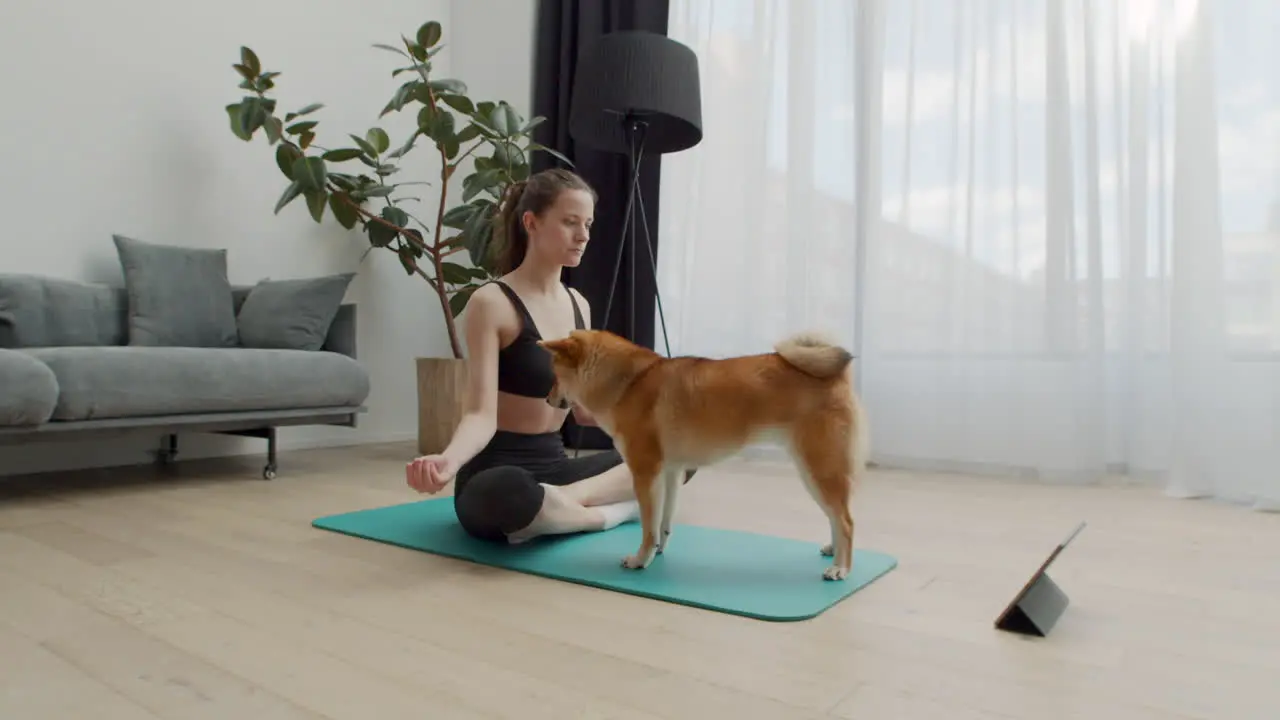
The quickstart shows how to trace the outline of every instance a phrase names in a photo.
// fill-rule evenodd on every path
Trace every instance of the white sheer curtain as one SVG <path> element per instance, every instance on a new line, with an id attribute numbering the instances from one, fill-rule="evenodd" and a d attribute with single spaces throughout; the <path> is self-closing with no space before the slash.
<path id="1" fill-rule="evenodd" d="M 1173 495 L 1217 497 L 1273 509 L 1280 505 L 1280 73 L 1280 2 L 1264 0 L 671 0 L 670 36 L 694 48 L 701 60 L 705 138 L 699 147 L 663 159 L 658 283 L 674 352 L 717 356 L 766 351 L 778 337 L 803 328 L 823 328 L 857 350 L 859 385 L 872 419 L 873 460 L 885 465 L 1007 473 L 1077 482 L 1119 473 L 1158 479 Z"/>

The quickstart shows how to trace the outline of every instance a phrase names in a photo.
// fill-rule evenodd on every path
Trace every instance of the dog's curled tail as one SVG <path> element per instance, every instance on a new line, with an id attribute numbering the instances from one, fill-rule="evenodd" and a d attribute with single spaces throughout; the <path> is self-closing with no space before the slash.
<path id="1" fill-rule="evenodd" d="M 789 337 L 776 344 L 774 349 L 784 360 L 801 371 L 814 377 L 822 379 L 832 378 L 844 372 L 853 358 L 852 354 L 823 335 L 813 332 L 804 332 Z"/>

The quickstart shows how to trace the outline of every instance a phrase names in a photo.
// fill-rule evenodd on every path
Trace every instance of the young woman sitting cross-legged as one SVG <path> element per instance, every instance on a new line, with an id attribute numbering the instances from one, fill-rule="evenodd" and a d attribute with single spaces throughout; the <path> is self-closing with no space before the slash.
<path id="1" fill-rule="evenodd" d="M 461 525 L 471 536 L 516 544 L 538 536 L 604 530 L 636 518 L 638 511 L 629 471 L 616 450 L 569 458 L 559 432 L 571 410 L 580 424 L 594 424 L 581 408 L 557 409 L 546 402 L 554 380 L 548 353 L 536 344 L 538 340 L 564 337 L 574 328 L 590 328 L 591 309 L 583 296 L 560 281 L 562 267 L 577 267 L 588 244 L 596 197 L 591 187 L 576 174 L 552 168 L 513 185 L 503 199 L 499 232 L 501 278 L 474 291 L 463 319 L 469 367 L 464 416 L 444 452 L 416 458 L 405 467 L 408 485 L 421 493 L 437 493 L 454 479 L 455 510 Z"/>

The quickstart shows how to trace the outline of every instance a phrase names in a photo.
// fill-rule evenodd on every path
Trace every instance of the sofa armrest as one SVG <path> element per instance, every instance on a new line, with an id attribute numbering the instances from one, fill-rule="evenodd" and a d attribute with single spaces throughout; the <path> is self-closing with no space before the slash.
<path id="1" fill-rule="evenodd" d="M 321 349 L 342 354 L 355 359 L 357 358 L 357 344 L 356 305 L 352 303 L 344 303 L 340 307 L 330 327 L 324 343 Z"/>

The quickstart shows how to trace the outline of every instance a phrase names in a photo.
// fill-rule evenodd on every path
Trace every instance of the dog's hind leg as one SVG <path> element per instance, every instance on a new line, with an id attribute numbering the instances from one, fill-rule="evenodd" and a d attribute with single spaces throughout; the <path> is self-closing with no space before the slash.
<path id="1" fill-rule="evenodd" d="M 855 478 L 853 436 L 851 424 L 826 414 L 796 424 L 791 439 L 792 451 L 807 488 L 828 519 L 830 531 L 830 543 L 822 548 L 822 554 L 833 558 L 832 563 L 824 572 L 823 577 L 828 580 L 843 580 L 851 570 L 853 551 L 854 521 L 850 507 Z"/>

